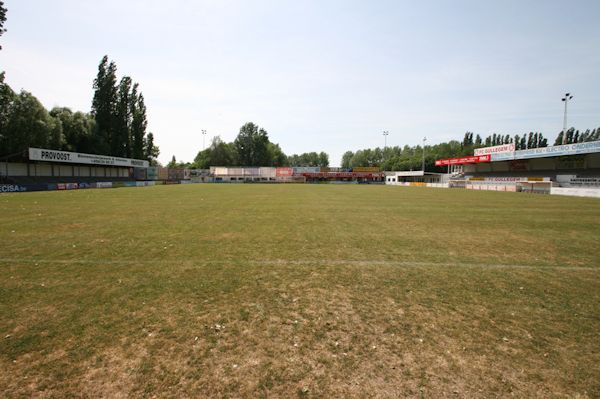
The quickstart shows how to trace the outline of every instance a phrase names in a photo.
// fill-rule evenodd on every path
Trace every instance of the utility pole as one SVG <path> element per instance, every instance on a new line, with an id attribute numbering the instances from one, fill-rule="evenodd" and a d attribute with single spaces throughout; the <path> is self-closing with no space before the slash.
<path id="1" fill-rule="evenodd" d="M 566 141 L 567 131 L 567 107 L 568 101 L 572 99 L 573 97 L 570 93 L 566 93 L 562 100 L 563 101 L 565 106 L 564 111 L 563 135 L 562 140 L 562 144 L 565 145 L 567 140 Z"/>
<path id="2" fill-rule="evenodd" d="M 426 137 L 424 137 L 423 140 L 423 151 L 422 164 L 422 168 L 423 174 L 425 171 L 425 147 Z"/>

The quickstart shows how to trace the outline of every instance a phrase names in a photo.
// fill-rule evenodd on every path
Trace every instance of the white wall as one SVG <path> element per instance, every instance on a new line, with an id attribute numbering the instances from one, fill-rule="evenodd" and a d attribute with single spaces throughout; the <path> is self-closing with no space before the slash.
<path id="1" fill-rule="evenodd" d="M 573 188 L 555 187 L 551 187 L 550 194 L 555 195 L 577 196 L 580 197 L 589 197 L 600 198 L 600 188 Z"/>

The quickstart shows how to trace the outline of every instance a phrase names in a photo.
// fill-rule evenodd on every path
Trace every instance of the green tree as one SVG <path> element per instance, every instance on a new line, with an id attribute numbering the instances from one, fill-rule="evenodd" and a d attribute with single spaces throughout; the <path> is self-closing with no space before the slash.
<path id="1" fill-rule="evenodd" d="M 132 124 L 131 131 L 132 153 L 133 158 L 139 159 L 144 158 L 144 139 L 146 135 L 147 121 L 146 112 L 146 108 L 143 95 L 141 92 L 138 96 L 137 91 L 138 86 L 136 83 L 133 87 L 132 97 L 131 95 L 132 103 L 131 107 L 132 109 Z"/>
<path id="2" fill-rule="evenodd" d="M 341 167 L 345 168 L 349 168 L 351 163 L 352 157 L 353 159 L 354 153 L 351 151 L 347 151 L 342 155 Z"/>
<path id="3" fill-rule="evenodd" d="M 15 103 L 17 96 L 7 83 L 4 82 L 4 74 L 2 71 L 0 74 L 0 155 L 7 155 L 10 153 L 8 147 L 9 136 L 8 135 L 9 131 L 8 130 L 9 122 Z"/>
<path id="4" fill-rule="evenodd" d="M 144 153 L 142 159 L 147 159 L 151 165 L 157 165 L 157 158 L 160 153 L 159 147 L 154 145 L 154 136 L 152 132 L 149 132 L 147 136 L 144 141 Z"/>
<path id="5" fill-rule="evenodd" d="M 92 145 L 92 133 L 94 129 L 94 120 L 91 115 L 80 112 L 74 112 L 70 109 L 65 107 L 55 107 L 50 112 L 50 116 L 59 121 L 62 128 L 62 132 L 64 139 L 63 144 L 61 149 L 68 151 L 88 153 L 93 150 Z"/>
<path id="6" fill-rule="evenodd" d="M 281 149 L 279 145 L 269 142 L 268 147 L 268 152 L 270 161 L 269 165 L 277 167 L 281 166 L 285 166 L 288 164 L 288 160 L 286 156 Z"/>
<path id="7" fill-rule="evenodd" d="M 6 30 L 4 27 L 4 25 L 6 21 L 6 16 L 7 10 L 4 6 L 4 2 L 0 0 L 0 35 L 1 37 L 3 33 L 7 31 Z M 2 47 L 0 44 L 0 49 L 1 51 Z"/>
<path id="8" fill-rule="evenodd" d="M 268 134 L 263 128 L 259 128 L 256 124 L 249 122 L 240 128 L 240 131 L 233 144 L 236 154 L 238 165 L 243 166 L 262 166 L 270 164 L 268 147 L 269 141 Z"/>
<path id="9" fill-rule="evenodd" d="M 320 152 L 319 155 L 319 165 L 317 166 L 324 167 L 328 167 L 329 165 L 329 156 L 328 154 L 324 152 Z"/>
<path id="10" fill-rule="evenodd" d="M 115 119 L 118 95 L 116 72 L 116 64 L 108 61 L 108 57 L 104 56 L 99 64 L 97 77 L 94 81 L 94 95 L 92 103 L 92 114 L 96 121 L 94 135 L 95 153 L 104 154 L 117 155 L 112 151 L 118 147 L 118 141 L 115 137 Z"/>
<path id="11" fill-rule="evenodd" d="M 40 102 L 29 92 L 23 91 L 16 96 L 10 108 L 6 127 L 3 131 L 2 140 L 0 146 L 2 154 L 11 154 L 20 152 L 25 150 L 29 147 L 38 147 L 47 148 L 52 144 L 60 149 L 61 141 L 61 132 L 54 121 Z"/>
<path id="12" fill-rule="evenodd" d="M 206 149 L 199 152 L 194 160 L 194 168 L 207 169 L 211 166 L 234 166 L 235 160 L 236 159 L 235 152 L 233 145 L 222 141 L 219 136 L 214 137 L 210 146 Z"/>
<path id="13" fill-rule="evenodd" d="M 118 94 L 116 108 L 115 123 L 113 137 L 111 141 L 111 155 L 122 157 L 131 157 L 131 147 L 130 142 L 132 119 L 132 92 L 132 81 L 130 77 L 124 76 L 121 80 L 118 87 Z"/>

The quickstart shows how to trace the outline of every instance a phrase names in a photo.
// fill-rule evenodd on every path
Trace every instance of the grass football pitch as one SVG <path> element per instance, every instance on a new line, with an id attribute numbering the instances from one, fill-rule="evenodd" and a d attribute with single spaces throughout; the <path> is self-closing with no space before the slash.
<path id="1" fill-rule="evenodd" d="M 493 397 L 600 398 L 600 200 L 512 193 L 379 186 L 307 185 L 244 185 L 185 185 L 0 195 L 0 396 L 54 398 L 77 397 L 287 397 L 364 397 L 489 398 Z"/>

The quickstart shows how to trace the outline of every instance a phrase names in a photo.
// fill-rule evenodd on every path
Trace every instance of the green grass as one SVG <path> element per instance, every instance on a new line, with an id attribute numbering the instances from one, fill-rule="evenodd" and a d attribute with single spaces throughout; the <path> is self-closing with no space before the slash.
<path id="1" fill-rule="evenodd" d="M 125 189 L 9 194 L 0 195 L 0 368 L 0 390 L 4 397 L 372 397 L 600 397 L 600 200 L 478 191 L 374 186 L 296 185 L 185 185 Z"/>

